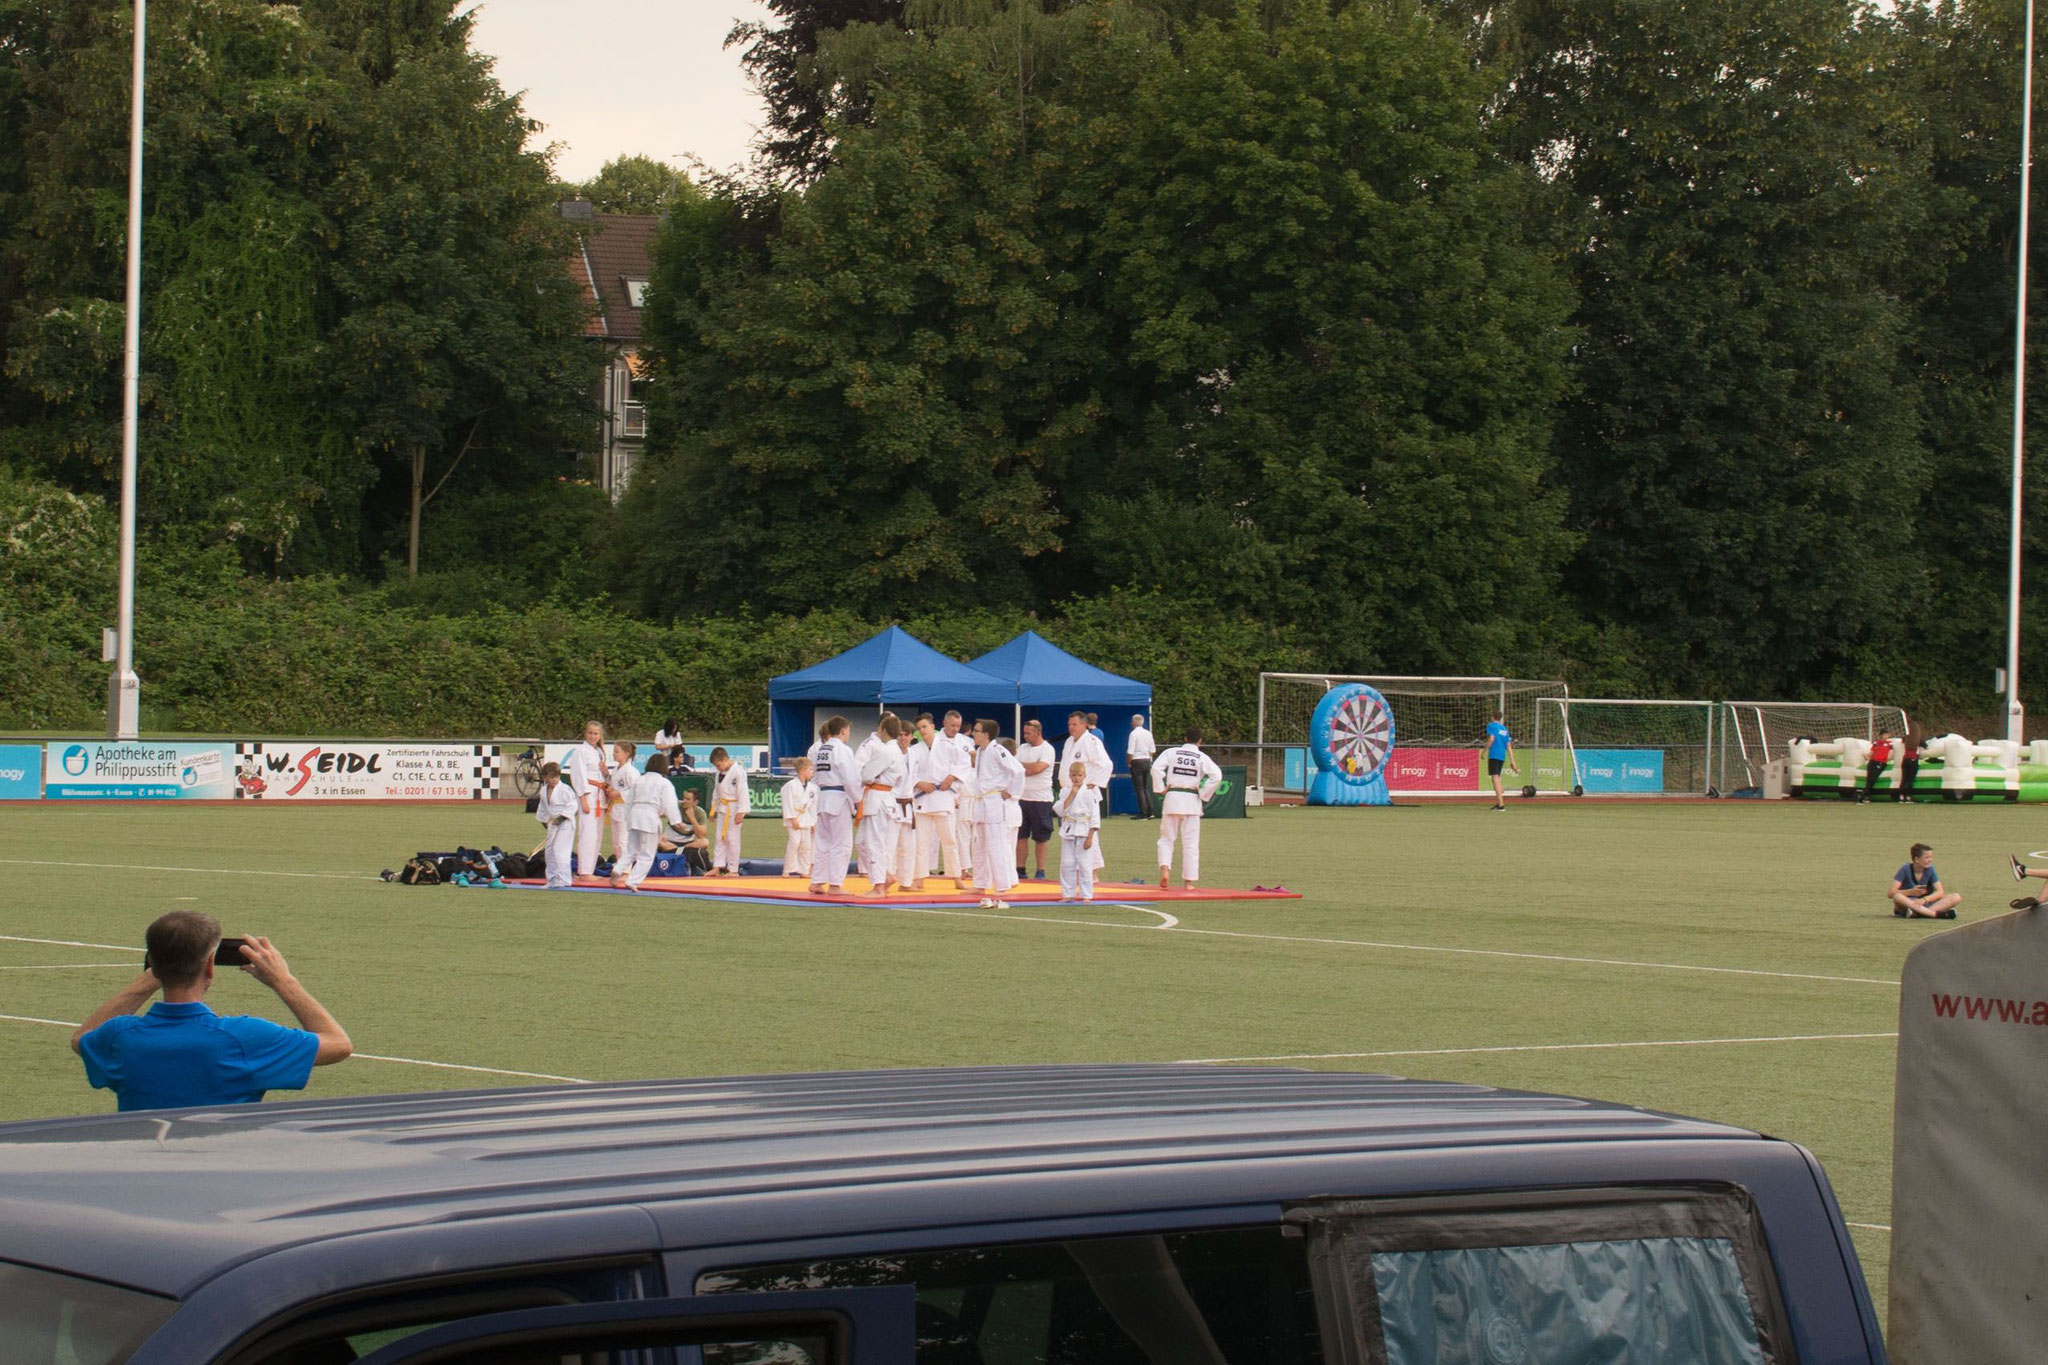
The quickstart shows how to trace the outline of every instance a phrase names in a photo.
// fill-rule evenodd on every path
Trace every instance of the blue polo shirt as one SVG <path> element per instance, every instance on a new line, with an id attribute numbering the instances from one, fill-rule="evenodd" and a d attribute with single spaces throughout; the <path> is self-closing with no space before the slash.
<path id="1" fill-rule="evenodd" d="M 1505 760 L 1510 739 L 1510 732 L 1504 724 L 1496 721 L 1488 723 L 1486 731 L 1488 742 L 1487 758 Z"/>
<path id="2" fill-rule="evenodd" d="M 79 1039 L 79 1050 L 91 1086 L 115 1091 L 120 1111 L 260 1102 L 268 1089 L 303 1089 L 309 1080 L 320 1041 L 315 1034 L 251 1016 L 217 1016 L 204 1002 L 158 1002 L 145 1014 L 114 1017 Z"/>

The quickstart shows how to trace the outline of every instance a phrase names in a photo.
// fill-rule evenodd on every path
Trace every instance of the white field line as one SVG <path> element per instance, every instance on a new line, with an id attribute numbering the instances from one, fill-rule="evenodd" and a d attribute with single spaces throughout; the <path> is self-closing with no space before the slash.
<path id="1" fill-rule="evenodd" d="M 1896 1032 L 1728 1037 L 1703 1039 L 1680 1039 L 1490 1046 L 1301 1054 L 1263 1054 L 1247 1056 L 1188 1059 L 1182 1064 L 1198 1065 L 1264 1062 L 1425 1057 L 1467 1055 L 1749 1045 L 1845 1040 L 1896 1039 Z"/>
<path id="2" fill-rule="evenodd" d="M 131 962 L 99 963 L 70 963 L 0 966 L 0 971 L 59 970 L 97 968 L 121 968 L 134 970 L 136 965 Z"/>
<path id="3" fill-rule="evenodd" d="M 1847 1221 L 1846 1225 L 1851 1228 L 1863 1230 L 1878 1231 L 1889 1234 L 1892 1230 L 1891 1225 L 1860 1222 Z"/>
<path id="4" fill-rule="evenodd" d="M 431 1068 L 581 1084 L 592 1084 L 588 1079 L 554 1074 L 450 1063 L 377 1054 L 355 1053 L 353 1059 L 419 1066 Z M 64 1021 L 37 1017 L 0 1014 L 0 1022 L 15 1022 L 76 1029 L 77 1021 Z"/>
<path id="5" fill-rule="evenodd" d="M 90 863 L 86 862 L 0 858 L 0 865 L 78 868 L 96 870 L 138 870 L 216 875 L 245 875 L 296 878 L 362 880 L 380 880 L 372 874 L 349 874 L 326 872 L 302 872 L 262 869 L 206 868 L 178 866 Z"/>
<path id="6" fill-rule="evenodd" d="M 1098 929 L 1135 930 L 1252 941 L 1363 948 L 1384 951 L 1430 953 L 1552 963 L 1881 986 L 1896 990 L 1898 980 L 1797 972 L 1451 946 L 1191 928 L 1184 925 L 1135 924 L 923 906 L 833 906 L 834 911 L 846 909 L 1053 924 Z M 57 866 L 114 870 L 144 870 L 361 880 L 378 880 L 368 875 L 282 872 L 268 870 L 166 867 L 11 859 L 0 859 L 0 865 Z M 712 898 L 725 905 L 746 905 L 745 898 Z"/>
<path id="7" fill-rule="evenodd" d="M 114 951 L 133 952 L 135 945 L 115 945 L 99 943 L 0 934 L 0 941 L 16 942 L 60 946 L 73 946 Z"/>

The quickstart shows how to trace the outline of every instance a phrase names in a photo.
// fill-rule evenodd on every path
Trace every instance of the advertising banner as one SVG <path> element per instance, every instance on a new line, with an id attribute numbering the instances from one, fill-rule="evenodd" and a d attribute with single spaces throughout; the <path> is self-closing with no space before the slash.
<path id="1" fill-rule="evenodd" d="M 1664 789 L 1664 754 L 1662 750 L 1638 749 L 1581 749 L 1576 751 L 1580 783 L 1587 794 L 1635 793 L 1661 794 Z"/>
<path id="2" fill-rule="evenodd" d="M 43 745 L 0 745 L 0 801 L 17 800 L 37 800 L 42 796 Z"/>
<path id="3" fill-rule="evenodd" d="M 1480 751 L 1473 748 L 1418 748 L 1397 746 L 1391 751 L 1385 769 L 1388 788 L 1391 793 L 1463 793 L 1477 790 L 1482 783 L 1484 772 Z"/>
<path id="4" fill-rule="evenodd" d="M 250 741 L 233 744 L 233 797 L 250 800 L 356 800 L 377 801 L 493 799 L 498 793 L 500 758 L 496 746 L 469 744 L 390 744 L 341 741 Z"/>
<path id="5" fill-rule="evenodd" d="M 1901 980 L 1894 1105 L 1889 1296 L 1889 1347 L 1898 1365 L 2038 1360 L 2048 1333 L 2048 1255 L 2048 1184 L 2041 1179 L 2042 1136 L 2048 1124 L 2048 910 L 2003 915 L 1924 939 L 1906 957 Z"/>
<path id="6" fill-rule="evenodd" d="M 44 748 L 44 795 L 46 799 L 143 800 L 183 799 L 226 800 L 236 795 L 229 746 L 219 743 L 186 743 L 135 741 L 53 741 Z"/>

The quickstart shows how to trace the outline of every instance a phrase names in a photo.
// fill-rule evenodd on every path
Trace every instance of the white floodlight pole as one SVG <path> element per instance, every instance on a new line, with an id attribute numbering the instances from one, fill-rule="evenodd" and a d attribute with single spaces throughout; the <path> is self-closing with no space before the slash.
<path id="1" fill-rule="evenodd" d="M 2023 80 L 2022 152 L 2018 250 L 2014 416 L 2013 420 L 2008 635 L 2005 676 L 2007 697 L 2006 740 L 2024 743 L 2024 710 L 2020 699 L 2019 664 L 2023 489 L 2024 407 L 2027 340 L 2027 308 L 2031 162 L 2031 127 L 2035 21 L 2035 0 L 2028 0 L 2026 11 L 2025 69 Z"/>
<path id="2" fill-rule="evenodd" d="M 138 737 L 139 681 L 133 669 L 137 458 L 140 363 L 141 253 L 145 47 L 145 0 L 134 0 L 128 223 L 127 231 L 123 434 L 120 518 L 119 580 L 116 668 L 109 680 L 107 730 L 110 739 L 132 740 Z"/>

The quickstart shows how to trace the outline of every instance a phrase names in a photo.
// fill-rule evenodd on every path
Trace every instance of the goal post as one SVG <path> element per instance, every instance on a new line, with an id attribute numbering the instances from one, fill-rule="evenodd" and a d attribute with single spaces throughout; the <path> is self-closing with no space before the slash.
<path id="1" fill-rule="evenodd" d="M 1570 695 L 1563 681 L 1484 676 L 1351 675 L 1262 672 L 1259 677 L 1258 730 L 1251 781 L 1268 793 L 1305 794 L 1316 770 L 1311 755 L 1310 719 L 1318 703 L 1332 688 L 1357 682 L 1371 687 L 1383 696 L 1394 721 L 1394 748 L 1385 766 L 1389 791 L 1395 796 L 1477 796 L 1490 790 L 1483 760 L 1487 724 L 1498 710 L 1519 744 L 1533 736 L 1537 698 Z"/>
<path id="2" fill-rule="evenodd" d="M 1771 761 L 1788 757 L 1791 741 L 1803 737 L 1826 741 L 1847 738 L 1874 740 L 1881 731 L 1904 736 L 1910 725 L 1904 709 L 1875 703 L 1728 701 L 1721 703 L 1716 724 L 1715 784 L 1725 793 L 1747 788 L 1760 788 Z"/>
<path id="3" fill-rule="evenodd" d="M 1537 698 L 1530 750 L 1524 764 L 1524 778 L 1540 795 L 1703 796 L 1718 794 L 1713 779 L 1717 703 L 1707 700 L 1643 699 L 1594 699 L 1558 696 Z"/>

